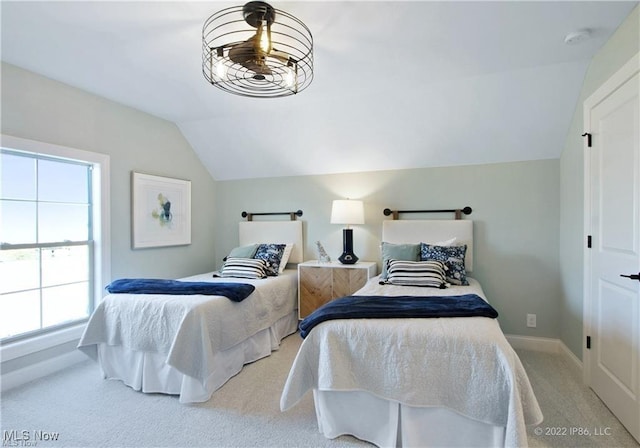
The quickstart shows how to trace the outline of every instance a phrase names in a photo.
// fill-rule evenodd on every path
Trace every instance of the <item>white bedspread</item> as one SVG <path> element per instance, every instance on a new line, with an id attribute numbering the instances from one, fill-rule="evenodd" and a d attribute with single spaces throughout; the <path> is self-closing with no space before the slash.
<path id="1" fill-rule="evenodd" d="M 255 279 L 214 278 L 210 273 L 180 279 L 189 281 L 252 283 L 256 288 L 252 294 L 241 302 L 234 302 L 223 296 L 187 295 L 111 294 L 105 297 L 91 316 L 77 347 L 97 362 L 97 344 L 126 347 L 131 350 L 156 353 L 166 356 L 166 363 L 184 374 L 197 379 L 204 383 L 214 369 L 212 364 L 213 354 L 230 348 L 271 325 L 284 316 L 292 312 L 296 307 L 297 274 L 295 270 L 286 270 L 282 275 L 265 279 Z"/>
<path id="2" fill-rule="evenodd" d="M 292 367 L 281 397 L 281 410 L 286 410 L 295 405 L 308 390 L 335 391 L 366 391 L 379 397 L 412 406 L 435 406 L 449 408 L 467 417 L 495 425 L 505 427 L 506 446 L 526 446 L 526 424 L 539 424 L 542 420 L 542 414 L 523 366 L 501 331 L 497 320 L 479 317 L 466 318 L 404 319 L 371 319 L 337 320 L 325 322 L 314 328 L 303 342 Z M 475 293 L 486 299 L 478 282 L 470 278 L 471 285 L 466 287 L 458 286 L 443 290 L 405 287 L 379 286 L 375 277 L 357 294 L 362 295 L 423 295 L 427 291 L 436 295 L 452 295 Z"/>

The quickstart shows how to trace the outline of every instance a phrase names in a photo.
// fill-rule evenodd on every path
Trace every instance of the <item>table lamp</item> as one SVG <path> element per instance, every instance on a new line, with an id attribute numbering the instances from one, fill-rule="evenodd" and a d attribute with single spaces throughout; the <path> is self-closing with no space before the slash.
<path id="1" fill-rule="evenodd" d="M 343 231 L 343 254 L 337 259 L 343 264 L 354 264 L 358 261 L 358 257 L 353 253 L 353 231 L 348 225 L 364 224 L 364 213 L 363 202 L 358 200 L 334 200 L 332 205 L 331 224 L 346 224 L 347 226 Z"/>

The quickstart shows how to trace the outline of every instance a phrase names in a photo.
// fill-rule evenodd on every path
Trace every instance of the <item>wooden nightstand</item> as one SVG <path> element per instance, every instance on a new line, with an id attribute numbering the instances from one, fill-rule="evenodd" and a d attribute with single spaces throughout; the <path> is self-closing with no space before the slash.
<path id="1" fill-rule="evenodd" d="M 368 280 L 376 275 L 377 267 L 375 262 L 360 262 L 350 265 L 346 265 L 336 261 L 327 263 L 321 263 L 317 261 L 309 261 L 298 264 L 298 311 L 299 319 L 303 319 L 322 305 L 334 299 L 350 295 L 365 285 Z"/>

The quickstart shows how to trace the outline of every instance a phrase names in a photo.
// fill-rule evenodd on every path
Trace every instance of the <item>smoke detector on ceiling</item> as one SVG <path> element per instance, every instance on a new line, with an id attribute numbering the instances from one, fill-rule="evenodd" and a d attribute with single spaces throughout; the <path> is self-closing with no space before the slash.
<path id="1" fill-rule="evenodd" d="M 587 29 L 582 29 L 567 34 L 564 41 L 568 45 L 573 45 L 578 44 L 586 40 L 591 37 L 591 30 Z"/>

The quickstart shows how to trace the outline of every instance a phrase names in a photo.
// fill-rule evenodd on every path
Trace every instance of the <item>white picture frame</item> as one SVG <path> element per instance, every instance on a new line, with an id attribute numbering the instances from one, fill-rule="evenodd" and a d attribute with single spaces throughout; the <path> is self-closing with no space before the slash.
<path id="1" fill-rule="evenodd" d="M 132 249 L 186 245 L 191 244 L 191 181 L 158 176 L 136 172 L 132 172 L 131 182 L 132 198 Z"/>

